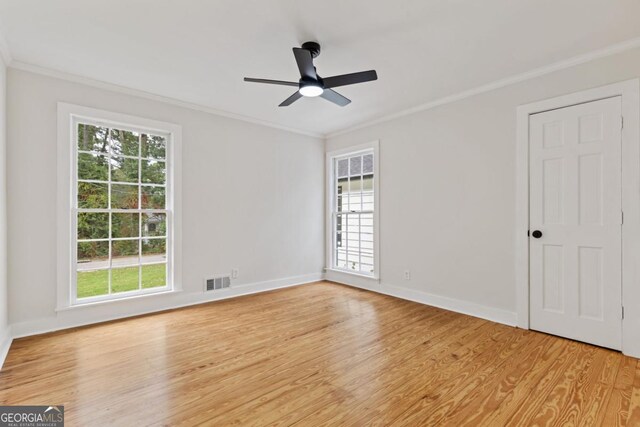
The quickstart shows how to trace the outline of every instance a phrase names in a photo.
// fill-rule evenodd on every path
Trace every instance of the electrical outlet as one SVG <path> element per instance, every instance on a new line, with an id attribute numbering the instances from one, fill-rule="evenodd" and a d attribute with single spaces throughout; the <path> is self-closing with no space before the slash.
<path id="1" fill-rule="evenodd" d="M 235 279 L 236 278 L 238 278 L 239 272 L 239 270 L 237 269 L 232 269 L 231 276 L 231 277 Z"/>
<path id="2" fill-rule="evenodd" d="M 411 280 L 411 274 L 410 270 L 405 270 L 404 273 L 404 279 L 407 280 Z"/>

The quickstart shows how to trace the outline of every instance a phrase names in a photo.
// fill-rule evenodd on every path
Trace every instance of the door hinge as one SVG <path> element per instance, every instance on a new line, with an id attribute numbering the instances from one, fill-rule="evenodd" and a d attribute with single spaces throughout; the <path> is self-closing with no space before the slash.
<path id="1" fill-rule="evenodd" d="M 622 130 L 624 127 L 624 117 L 622 116 L 620 116 L 620 129 Z"/>
<path id="2" fill-rule="evenodd" d="M 621 225 L 624 224 L 624 213 L 625 212 L 621 211 Z"/>
<path id="3" fill-rule="evenodd" d="M 622 308 L 622 312 L 621 313 L 622 319 L 624 319 L 624 305 Z"/>

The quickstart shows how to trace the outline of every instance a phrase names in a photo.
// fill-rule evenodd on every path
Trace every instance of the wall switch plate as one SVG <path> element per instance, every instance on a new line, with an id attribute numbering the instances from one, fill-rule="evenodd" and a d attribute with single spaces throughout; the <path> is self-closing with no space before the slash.
<path id="1" fill-rule="evenodd" d="M 410 270 L 405 270 L 404 273 L 404 279 L 407 280 L 411 280 L 411 274 Z"/>

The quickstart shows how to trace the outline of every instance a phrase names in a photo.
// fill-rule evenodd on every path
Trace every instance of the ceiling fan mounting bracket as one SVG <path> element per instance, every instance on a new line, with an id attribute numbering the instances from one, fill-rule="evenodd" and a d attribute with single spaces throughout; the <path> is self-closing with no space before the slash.
<path id="1" fill-rule="evenodd" d="M 320 55 L 321 49 L 320 45 L 317 42 L 309 41 L 302 44 L 301 47 L 302 48 L 310 51 L 312 58 L 316 58 Z"/>

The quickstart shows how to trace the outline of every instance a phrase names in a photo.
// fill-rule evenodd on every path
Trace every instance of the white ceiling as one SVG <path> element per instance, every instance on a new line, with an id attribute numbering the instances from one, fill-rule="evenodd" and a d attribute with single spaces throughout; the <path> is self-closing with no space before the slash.
<path id="1" fill-rule="evenodd" d="M 14 60 L 145 91 L 309 132 L 327 134 L 485 84 L 640 36 L 640 0 L 314 0 L 182 0 L 0 0 L 0 24 Z M 337 90 L 354 101 L 344 109 L 320 99 L 303 99 L 284 109 L 276 106 L 292 93 L 292 88 L 242 82 L 244 76 L 297 81 L 298 75 L 291 48 L 311 39 L 322 44 L 322 53 L 315 63 L 322 76 L 376 69 L 380 80 Z"/>

